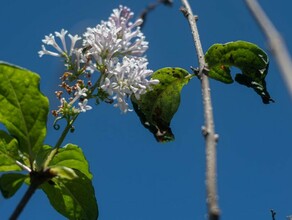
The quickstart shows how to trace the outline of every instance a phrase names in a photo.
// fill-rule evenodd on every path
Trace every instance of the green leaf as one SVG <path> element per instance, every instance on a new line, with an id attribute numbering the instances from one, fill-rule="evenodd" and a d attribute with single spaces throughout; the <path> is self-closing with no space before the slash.
<path id="1" fill-rule="evenodd" d="M 173 68 L 168 67 L 157 70 L 152 76 L 152 79 L 157 79 L 160 81 L 159 84 L 152 86 L 152 90 L 141 96 L 138 101 L 133 95 L 131 98 L 133 106 L 135 111 L 139 117 L 143 126 L 153 133 L 155 137 L 158 142 L 166 142 L 174 140 L 174 136 L 171 130 L 170 125 L 172 119 L 174 115 L 178 109 L 180 102 L 180 93 L 183 86 L 188 83 L 192 75 L 185 70 L 181 68 Z"/>
<path id="2" fill-rule="evenodd" d="M 13 196 L 21 186 L 25 180 L 28 176 L 23 174 L 17 173 L 9 173 L 1 175 L 0 180 L 0 188 L 1 192 L 4 197 L 5 198 L 9 198 Z"/>
<path id="3" fill-rule="evenodd" d="M 268 72 L 269 63 L 269 59 L 266 53 L 260 48 L 256 45 L 252 43 L 244 41 L 237 41 L 224 44 L 215 44 L 210 47 L 207 51 L 205 55 L 205 59 L 208 64 L 209 71 L 208 75 L 209 77 L 225 83 L 234 83 L 230 73 L 230 67 L 233 66 L 238 68 L 243 72 L 235 75 L 235 81 L 245 86 L 253 88 L 256 93 L 260 95 L 264 104 L 267 104 L 274 101 L 270 96 L 266 88 L 265 78 Z"/>
<path id="4" fill-rule="evenodd" d="M 230 72 L 230 68 L 226 66 L 222 65 L 218 65 L 211 68 L 208 73 L 208 76 L 214 79 L 217 79 L 222 82 L 227 83 L 233 83 L 234 81 L 231 76 Z"/>
<path id="5" fill-rule="evenodd" d="M 0 130 L 0 172 L 3 171 L 14 171 L 21 170 L 21 168 L 16 164 L 16 160 L 21 161 L 22 161 L 22 159 L 19 154 L 18 149 L 18 143 L 16 139 L 12 137 L 4 131 Z"/>
<path id="6" fill-rule="evenodd" d="M 69 219 L 90 220 L 94 220 L 98 218 L 98 209 L 93 186 L 91 180 L 85 175 L 77 170 L 75 171 L 78 177 L 72 180 L 57 178 L 52 178 L 53 184 L 44 183 L 41 187 L 46 194 L 49 199 L 52 206 L 60 213 Z"/>
<path id="7" fill-rule="evenodd" d="M 39 90 L 39 85 L 40 77 L 36 74 L 30 71 L 4 62 L 0 62 L 0 122 L 4 124 L 10 134 L 18 140 L 19 148 L 23 153 L 27 153 L 31 161 L 33 160 L 35 155 L 42 146 L 46 133 L 46 123 L 48 111 L 48 100 Z"/>
<path id="8" fill-rule="evenodd" d="M 79 170 L 81 172 L 86 175 L 89 179 L 92 179 L 92 175 L 89 170 L 89 166 L 87 161 L 81 149 L 76 145 L 71 144 L 67 144 L 64 148 L 59 148 L 58 152 L 48 164 L 49 167 L 53 167 L 57 166 L 66 167 Z"/>

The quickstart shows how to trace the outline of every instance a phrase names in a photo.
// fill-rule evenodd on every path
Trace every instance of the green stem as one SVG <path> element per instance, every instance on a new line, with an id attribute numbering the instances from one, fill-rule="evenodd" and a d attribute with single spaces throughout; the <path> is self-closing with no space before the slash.
<path id="1" fill-rule="evenodd" d="M 77 114 L 77 115 L 72 118 L 74 119 L 71 119 L 71 120 L 67 122 L 67 126 L 66 127 L 62 133 L 59 139 L 54 148 L 58 150 L 63 142 L 68 133 L 72 127 L 72 126 L 74 122 L 77 118 L 79 114 Z"/>
<path id="2" fill-rule="evenodd" d="M 54 148 L 48 156 L 43 166 L 45 170 L 47 168 L 49 164 L 57 153 L 58 153 L 58 151 L 65 138 L 72 127 L 72 126 L 74 122 L 77 118 L 79 114 L 77 114 L 77 115 L 73 117 L 74 118 L 69 121 L 67 121 L 67 125 L 63 132 L 62 133 L 59 139 Z"/>

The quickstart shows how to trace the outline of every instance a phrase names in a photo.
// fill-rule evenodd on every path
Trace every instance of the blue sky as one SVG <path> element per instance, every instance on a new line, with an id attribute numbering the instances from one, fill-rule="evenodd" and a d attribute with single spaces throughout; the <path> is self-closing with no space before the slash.
<path id="1" fill-rule="evenodd" d="M 102 104 L 78 118 L 75 133 L 69 135 L 64 142 L 77 144 L 82 147 L 91 167 L 94 177 L 93 181 L 99 206 L 101 220 L 178 220 L 205 219 L 206 210 L 205 197 L 205 161 L 204 140 L 201 134 L 201 126 L 204 124 L 200 85 L 199 80 L 193 79 L 183 90 L 180 108 L 172 121 L 171 127 L 176 137 L 174 142 L 166 144 L 158 144 L 150 133 L 144 129 L 135 113 L 121 114 L 119 110 L 107 104 Z M 261 98 L 251 90 L 238 84 L 227 85 L 211 80 L 211 89 L 215 121 L 215 128 L 220 137 L 218 145 L 218 180 L 219 202 L 223 220 L 271 219 L 270 209 L 277 210 L 276 220 L 284 219 L 288 215 L 292 215 L 292 169 L 292 109 L 291 100 L 272 54 L 268 52 L 271 58 L 269 73 L 266 80 L 271 97 L 277 102 L 267 105 L 262 104 Z M 97 0 L 77 1 L 53 0 L 49 2 L 16 0 L 2 2 L 0 10 L 1 37 L 0 46 L 0 59 L 29 69 L 41 75 L 41 90 L 50 100 L 50 106 L 52 110 L 59 104 L 54 95 L 62 69 L 62 63 L 56 58 L 47 56 L 40 59 L 37 53 L 41 48 L 41 41 L 45 35 L 64 28 L 73 34 L 80 34 L 88 27 L 93 27 L 102 20 L 106 20 L 114 8 L 121 4 L 129 7 L 138 15 L 149 2 L 145 0 L 131 0 L 117 1 Z M 186 68 L 198 65 L 194 47 L 188 23 L 179 11 L 180 1 L 175 1 L 172 8 L 161 6 L 150 14 L 143 31 L 149 43 L 147 54 L 150 68 L 154 70 L 168 66 Z M 190 3 L 195 14 L 199 16 L 198 26 L 204 51 L 214 43 L 223 43 L 236 40 L 246 40 L 257 44 L 267 50 L 266 40 L 246 8 L 243 1 L 226 0 L 190 1 Z M 261 1 L 263 7 L 286 40 L 289 50 L 292 51 L 291 9 L 292 1 Z M 40 191 L 34 195 L 19 219 L 42 220 L 65 219 L 51 207 L 45 195 Z M 8 219 L 27 186 L 23 186 L 16 196 L 8 200 L 0 197 L 0 219 Z M 49 114 L 48 135 L 45 143 L 54 145 L 61 132 L 52 128 L 53 117 Z"/>

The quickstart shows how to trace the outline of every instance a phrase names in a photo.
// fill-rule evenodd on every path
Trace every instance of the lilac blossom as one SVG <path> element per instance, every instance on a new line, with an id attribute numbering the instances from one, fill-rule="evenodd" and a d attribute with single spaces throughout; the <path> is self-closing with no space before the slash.
<path id="1" fill-rule="evenodd" d="M 136 99 L 140 99 L 141 96 L 151 89 L 151 86 L 159 83 L 158 79 L 151 79 L 152 70 L 147 69 L 148 62 L 144 54 L 148 48 L 148 43 L 145 39 L 144 35 L 141 31 L 140 26 L 143 22 L 141 18 L 132 22 L 134 14 L 130 9 L 124 6 L 119 6 L 119 8 L 114 9 L 108 20 L 104 21 L 94 27 L 89 27 L 83 35 L 83 43 L 81 48 L 75 48 L 77 41 L 82 38 L 77 35 L 68 34 L 71 41 L 71 45 L 69 51 L 67 50 L 66 37 L 68 31 L 63 29 L 59 32 L 55 32 L 55 35 L 51 34 L 45 37 L 42 41 L 44 44 L 39 52 L 39 56 L 47 55 L 58 56 L 65 59 L 65 67 L 74 75 L 75 73 L 78 77 L 83 73 L 88 72 L 92 73 L 95 71 L 100 71 L 100 76 L 97 82 L 98 88 L 102 89 L 108 96 L 114 100 L 114 106 L 119 107 L 121 111 L 125 113 L 131 110 L 128 103 L 129 97 L 133 95 Z M 83 85 L 82 88 L 78 87 L 69 104 L 71 106 L 78 100 L 84 100 L 78 103 L 79 107 L 77 111 L 84 112 L 91 109 L 91 106 L 87 105 L 88 101 L 85 97 L 87 91 L 93 92 L 90 88 Z M 51 46 L 56 50 L 52 51 L 46 49 L 45 45 Z M 55 40 L 55 37 L 59 38 L 61 43 L 60 47 Z M 72 70 L 72 66 L 77 67 Z"/>

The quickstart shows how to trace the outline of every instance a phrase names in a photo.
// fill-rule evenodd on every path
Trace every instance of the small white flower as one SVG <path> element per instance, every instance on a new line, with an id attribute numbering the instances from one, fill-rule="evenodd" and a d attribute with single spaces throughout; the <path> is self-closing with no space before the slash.
<path id="1" fill-rule="evenodd" d="M 64 107 L 67 103 L 66 99 L 65 98 L 61 98 L 60 101 L 62 107 Z"/>
<path id="2" fill-rule="evenodd" d="M 60 56 L 59 53 L 57 53 L 50 51 L 46 50 L 46 49 L 44 45 L 40 45 L 42 46 L 42 50 L 40 51 L 38 51 L 39 57 L 42 57 L 44 55 L 59 56 L 58 57 Z"/>
<path id="3" fill-rule="evenodd" d="M 55 36 L 60 38 L 61 42 L 62 42 L 63 50 L 66 54 L 67 52 L 68 54 L 65 40 L 65 35 L 69 32 L 66 30 L 62 29 L 61 32 L 55 32 Z"/>
<path id="4" fill-rule="evenodd" d="M 77 35 L 73 36 L 69 34 L 70 35 L 68 35 L 71 40 L 71 45 L 69 53 L 69 55 L 67 49 L 66 42 L 65 38 L 68 31 L 63 29 L 59 32 L 55 32 L 55 35 L 51 34 L 50 33 L 48 37 L 46 34 L 45 39 L 44 39 L 41 41 L 45 44 L 51 46 L 57 50 L 57 52 L 48 51 L 45 47 L 46 46 L 42 45 L 42 50 L 38 52 L 39 56 L 41 57 L 46 54 L 46 55 L 59 56 L 63 56 L 67 57 L 72 55 L 76 42 L 82 38 Z M 63 49 L 59 46 L 55 39 L 55 37 L 55 36 L 58 37 L 61 41 Z"/>
<path id="5" fill-rule="evenodd" d="M 102 86 L 101 84 L 101 89 L 103 89 L 105 91 L 111 96 L 113 95 L 113 92 L 110 79 L 107 77 L 104 79 Z"/>
<path id="6" fill-rule="evenodd" d="M 86 91 L 87 93 L 88 89 L 84 87 L 84 88 L 81 89 L 78 85 L 76 86 L 77 90 L 74 94 L 74 99 L 68 104 L 73 105 L 81 96 L 85 97 L 87 96 Z"/>
<path id="7" fill-rule="evenodd" d="M 117 103 L 114 104 L 114 107 L 119 107 L 123 114 L 124 113 L 128 113 L 126 112 L 131 111 L 133 110 L 129 109 L 129 106 L 127 102 L 126 102 L 124 97 L 115 97 L 113 98 L 117 100 Z"/>
<path id="8" fill-rule="evenodd" d="M 84 87 L 84 88 L 81 89 L 78 85 L 76 86 L 77 90 L 74 94 L 76 98 L 77 96 L 78 98 L 82 96 L 86 97 L 87 96 L 86 91 L 87 93 L 88 89 Z"/>
<path id="9" fill-rule="evenodd" d="M 81 40 L 81 37 L 77 35 L 72 36 L 71 34 L 68 34 L 68 36 L 71 40 L 71 45 L 69 53 L 70 56 L 73 52 L 76 44 L 76 42 L 79 40 Z"/>
<path id="10" fill-rule="evenodd" d="M 84 99 L 83 102 L 79 102 L 78 104 L 80 109 L 80 112 L 87 112 L 85 111 L 90 110 L 93 108 L 91 106 L 87 105 L 88 101 L 87 99 Z"/>

